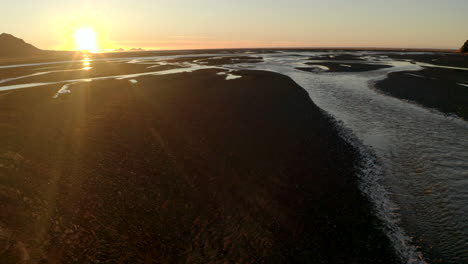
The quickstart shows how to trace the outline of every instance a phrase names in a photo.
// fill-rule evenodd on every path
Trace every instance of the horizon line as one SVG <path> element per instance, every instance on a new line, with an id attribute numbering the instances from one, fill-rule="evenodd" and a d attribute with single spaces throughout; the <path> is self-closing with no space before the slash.
<path id="1" fill-rule="evenodd" d="M 136 52 L 158 52 L 181 51 L 191 51 L 214 50 L 296 50 L 294 49 L 303 50 L 360 50 L 393 51 L 435 51 L 442 52 L 446 51 L 455 52 L 460 49 L 454 48 L 400 48 L 396 47 L 356 46 L 357 47 L 352 46 L 348 47 L 344 46 L 318 46 L 310 47 L 304 46 L 306 47 L 245 47 L 213 48 L 174 49 L 162 49 L 142 48 L 139 50 L 137 50 L 141 48 L 135 48 L 135 50 L 129 49 L 125 49 L 121 51 L 117 49 L 101 49 L 96 52 L 91 53 L 103 53 Z M 44 51 L 67 52 L 88 52 L 90 51 L 74 50 L 42 50 Z"/>

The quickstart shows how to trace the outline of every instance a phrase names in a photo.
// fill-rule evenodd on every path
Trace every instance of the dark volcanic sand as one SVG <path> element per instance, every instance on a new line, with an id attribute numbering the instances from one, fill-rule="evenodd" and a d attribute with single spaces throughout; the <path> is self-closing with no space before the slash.
<path id="1" fill-rule="evenodd" d="M 315 63 L 310 62 L 305 64 L 314 65 L 320 65 L 325 66 L 329 68 L 329 70 L 323 72 L 359 72 L 371 71 L 390 67 L 392 66 L 377 64 L 354 63 L 346 63 L 324 62 L 319 62 Z M 313 67 L 297 67 L 296 69 L 309 72 L 321 72 L 323 71 L 317 71 L 317 68 Z M 342 65 L 348 65 L 352 67 L 350 67 L 344 66 Z"/>
<path id="2" fill-rule="evenodd" d="M 423 70 L 415 72 L 400 72 L 390 73 L 386 79 L 376 83 L 375 87 L 380 90 L 388 94 L 398 98 L 413 101 L 426 107 L 434 108 L 444 113 L 451 114 L 455 114 L 468 121 L 468 87 L 458 84 L 468 84 L 468 71 L 438 68 L 427 68 Z"/>
<path id="3" fill-rule="evenodd" d="M 22 259 L 27 263 L 378 263 L 395 263 L 396 259 L 386 237 L 374 227 L 377 223 L 357 186 L 354 165 L 359 155 L 339 137 L 333 123 L 310 99 L 305 91 L 288 78 L 277 74 L 255 71 L 240 71 L 241 79 L 226 81 L 212 69 L 191 73 L 139 77 L 137 85 L 125 80 L 94 81 L 71 86 L 71 94 L 63 94 L 57 99 L 52 98 L 61 85 L 55 85 L 0 92 L 0 197 L 2 208 L 0 218 L 0 263 L 15 263 Z"/>

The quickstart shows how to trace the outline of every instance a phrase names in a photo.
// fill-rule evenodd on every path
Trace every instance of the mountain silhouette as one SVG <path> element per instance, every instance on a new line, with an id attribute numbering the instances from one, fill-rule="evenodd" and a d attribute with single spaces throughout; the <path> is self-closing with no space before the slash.
<path id="1" fill-rule="evenodd" d="M 25 41 L 10 34 L 2 33 L 0 36 L 0 57 L 19 57 L 37 55 L 41 54 L 43 51 L 30 44 L 25 42 Z"/>

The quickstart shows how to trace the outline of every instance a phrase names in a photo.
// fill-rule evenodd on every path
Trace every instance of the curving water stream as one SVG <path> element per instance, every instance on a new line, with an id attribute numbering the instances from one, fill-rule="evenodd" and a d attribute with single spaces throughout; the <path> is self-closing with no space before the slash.
<path id="1" fill-rule="evenodd" d="M 424 256 L 432 262 L 451 263 L 468 263 L 468 123 L 460 119 L 448 117 L 434 110 L 427 109 L 417 105 L 382 94 L 373 89 L 373 82 L 385 78 L 389 72 L 415 70 L 420 70 L 420 66 L 406 62 L 389 61 L 393 68 L 363 73 L 308 73 L 294 69 L 301 60 L 291 57 L 284 58 L 273 55 L 262 65 L 258 65 L 254 68 L 274 71 L 289 76 L 306 90 L 316 104 L 342 122 L 362 143 L 370 148 L 368 155 L 375 155 L 379 162 L 367 164 L 375 168 L 365 168 L 371 172 L 363 175 L 363 188 L 373 199 L 381 218 L 385 220 L 388 234 L 408 263 L 425 263 L 417 248 L 421 247 Z M 366 181 L 372 181 L 373 185 L 366 184 Z"/>

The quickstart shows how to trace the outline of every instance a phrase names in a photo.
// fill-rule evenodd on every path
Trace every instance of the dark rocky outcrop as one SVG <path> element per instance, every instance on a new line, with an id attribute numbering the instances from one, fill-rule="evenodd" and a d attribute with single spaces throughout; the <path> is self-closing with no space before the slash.
<path id="1" fill-rule="evenodd" d="M 462 53 L 468 53 L 468 39 L 461 48 L 460 51 Z"/>
<path id="2" fill-rule="evenodd" d="M 30 44 L 25 42 L 25 41 L 14 36 L 3 32 L 0 36 L 0 57 L 16 57 L 21 56 L 19 57 L 27 56 L 36 55 L 41 53 L 41 50 Z"/>

